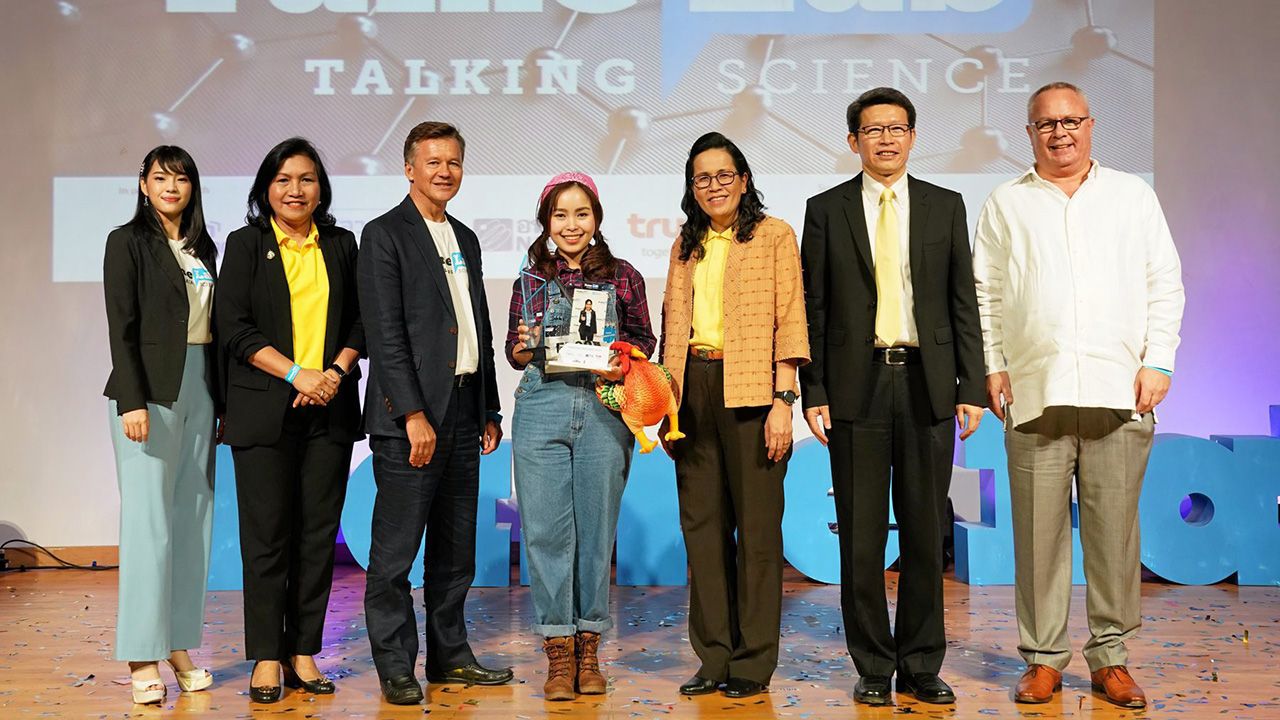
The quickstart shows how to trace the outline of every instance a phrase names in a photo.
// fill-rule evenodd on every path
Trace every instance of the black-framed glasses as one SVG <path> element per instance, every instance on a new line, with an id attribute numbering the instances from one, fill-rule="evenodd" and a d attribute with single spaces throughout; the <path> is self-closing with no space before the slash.
<path id="1" fill-rule="evenodd" d="M 913 128 L 909 125 L 905 124 L 884 125 L 873 126 L 866 126 L 858 129 L 857 132 L 867 139 L 876 139 L 882 137 L 886 131 L 892 137 L 899 138 L 904 136 Z"/>
<path id="2" fill-rule="evenodd" d="M 1078 130 L 1082 125 L 1091 116 L 1083 116 L 1081 117 L 1065 117 L 1057 119 L 1044 119 L 1036 121 L 1030 124 L 1041 134 L 1048 134 L 1053 132 L 1059 123 L 1064 130 L 1071 131 Z"/>
<path id="3" fill-rule="evenodd" d="M 702 189 L 710 188 L 713 177 L 719 186 L 727 186 L 734 182 L 740 173 L 726 170 L 713 175 L 703 174 L 692 177 L 692 184 L 695 188 Z"/>

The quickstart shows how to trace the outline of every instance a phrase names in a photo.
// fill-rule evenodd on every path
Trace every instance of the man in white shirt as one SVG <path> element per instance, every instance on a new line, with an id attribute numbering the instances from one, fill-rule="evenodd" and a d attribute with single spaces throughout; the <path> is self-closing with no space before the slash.
<path id="1" fill-rule="evenodd" d="M 1154 431 L 1154 410 L 1169 390 L 1184 302 L 1179 259 L 1156 195 L 1142 178 L 1100 166 L 1091 156 L 1092 119 L 1084 93 L 1069 83 L 1053 83 L 1038 89 L 1029 102 L 1027 130 L 1035 155 L 1035 167 L 994 190 L 979 218 L 974 251 L 975 276 L 982 325 L 990 407 L 1005 424 L 1013 511 L 1016 598 L 1021 653 L 1029 666 L 1014 694 L 1017 702 L 1049 702 L 1072 655 L 1067 633 L 1071 586 L 1071 488 L 1075 478 L 1086 579 L 1090 639 L 1083 648 L 1094 689 L 1116 705 L 1145 707 L 1145 695 L 1127 671 L 1125 642 L 1140 628 L 1140 555 L 1138 503 Z"/>

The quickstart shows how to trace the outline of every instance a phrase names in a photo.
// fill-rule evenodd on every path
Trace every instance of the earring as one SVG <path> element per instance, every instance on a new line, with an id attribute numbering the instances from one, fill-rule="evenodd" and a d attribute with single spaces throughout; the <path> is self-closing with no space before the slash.
<path id="1" fill-rule="evenodd" d="M 144 207 L 145 206 L 149 206 L 149 197 L 144 195 L 143 200 Z"/>

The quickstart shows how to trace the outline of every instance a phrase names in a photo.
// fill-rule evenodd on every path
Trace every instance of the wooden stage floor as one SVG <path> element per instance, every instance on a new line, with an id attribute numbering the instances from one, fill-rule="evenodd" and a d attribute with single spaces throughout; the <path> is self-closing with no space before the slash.
<path id="1" fill-rule="evenodd" d="M 945 589 L 950 647 L 943 673 L 960 698 L 954 707 L 925 705 L 903 696 L 884 709 L 854 705 L 851 695 L 855 674 L 844 648 L 837 588 L 808 583 L 791 574 L 785 586 L 781 660 L 768 694 L 737 702 L 717 695 L 683 699 L 676 687 L 698 667 L 685 637 L 687 588 L 615 588 L 613 631 L 600 651 L 612 684 L 609 694 L 567 703 L 545 703 L 540 694 L 546 666 L 535 638 L 528 632 L 529 596 L 525 588 L 473 589 L 468 606 L 472 643 L 483 663 L 514 666 L 518 680 L 505 688 L 430 685 L 426 706 L 399 708 L 382 703 L 365 636 L 362 607 L 363 573 L 357 568 L 339 566 L 329 613 L 325 647 L 318 664 L 339 684 L 336 696 L 291 693 L 275 706 L 252 705 L 246 696 L 250 664 L 243 660 L 240 593 L 210 593 L 204 646 L 192 655 L 211 668 L 217 681 L 212 691 L 182 695 L 165 668 L 170 693 L 163 707 L 136 707 L 129 700 L 126 665 L 111 660 L 117 579 L 115 572 L 39 571 L 0 573 L 0 719 L 53 717 L 78 718 L 222 717 L 233 718 L 654 718 L 894 718 L 902 715 L 950 718 L 1164 718 L 1280 718 L 1280 588 L 1188 587 L 1148 583 L 1143 588 L 1144 629 L 1130 648 L 1132 670 L 1151 700 L 1146 713 L 1123 710 L 1092 696 L 1080 648 L 1084 638 L 1083 587 L 1075 590 L 1071 639 L 1077 652 L 1057 701 L 1046 705 L 1014 705 L 1009 694 L 1021 671 L 1011 587 L 970 587 L 948 578 Z"/>

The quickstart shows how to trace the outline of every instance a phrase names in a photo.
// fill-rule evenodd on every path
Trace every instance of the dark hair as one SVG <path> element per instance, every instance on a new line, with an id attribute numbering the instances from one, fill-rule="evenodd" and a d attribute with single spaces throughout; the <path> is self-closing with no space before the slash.
<path id="1" fill-rule="evenodd" d="M 531 244 L 527 253 L 530 264 L 541 277 L 550 280 L 557 276 L 556 258 L 548 246 L 550 235 L 550 218 L 560 195 L 574 186 L 583 190 L 589 200 L 596 223 L 596 228 L 593 236 L 594 244 L 589 245 L 581 258 L 580 265 L 585 279 L 594 283 L 613 279 L 617 271 L 618 261 L 612 253 L 600 229 L 603 221 L 603 211 L 599 199 L 589 187 L 576 181 L 566 181 L 553 187 L 539 203 L 537 215 L 542 231 Z"/>
<path id="2" fill-rule="evenodd" d="M 584 305 L 591 305 L 592 303 L 592 301 L 590 299 L 586 299 L 584 303 Z"/>
<path id="3" fill-rule="evenodd" d="M 184 242 L 183 250 L 205 261 L 216 259 L 217 249 L 207 230 L 203 213 L 201 185 L 198 169 L 192 157 L 181 146 L 161 145 L 148 152 L 139 168 L 139 180 L 144 179 L 155 163 L 166 172 L 187 175 L 191 185 L 191 196 L 182 214 L 179 230 Z M 131 227 L 134 231 L 163 240 L 167 240 L 156 211 L 149 203 L 145 194 L 139 185 L 134 216 L 120 227 Z"/>
<path id="4" fill-rule="evenodd" d="M 693 166 L 694 158 L 705 151 L 719 149 L 726 151 L 730 156 L 738 173 L 746 177 L 746 188 L 739 205 L 734 227 L 736 241 L 745 243 L 751 240 L 756 227 L 765 217 L 763 195 L 757 188 L 745 156 L 733 142 L 719 132 L 710 132 L 698 138 L 690 149 L 684 172 L 684 193 L 681 203 L 681 208 L 687 218 L 680 230 L 680 260 L 685 263 L 691 258 L 699 259 L 704 255 L 703 241 L 711 224 L 710 219 L 697 202 L 693 186 Z"/>
<path id="5" fill-rule="evenodd" d="M 268 190 L 279 170 L 288 159 L 297 156 L 304 156 L 311 160 L 315 166 L 320 188 L 319 202 L 312 215 L 313 222 L 318 226 L 332 226 L 337 221 L 329 211 L 332 201 L 332 187 L 323 163 L 317 150 L 311 142 L 301 137 L 292 137 L 279 143 L 268 152 L 259 167 L 248 196 L 246 223 L 264 229 L 270 229 L 270 221 L 274 214 L 268 199 Z"/>
<path id="6" fill-rule="evenodd" d="M 908 119 L 908 125 L 913 129 L 916 124 L 916 111 L 913 105 L 906 95 L 896 89 L 887 87 L 877 87 L 863 93 L 847 107 L 846 118 L 849 132 L 854 134 L 860 126 L 860 116 L 862 111 L 869 107 L 877 105 L 892 105 L 900 107 L 906 111 Z"/>
<path id="7" fill-rule="evenodd" d="M 417 144 L 423 140 L 450 138 L 456 140 L 459 145 L 461 159 L 465 159 L 465 140 L 456 127 L 448 123 L 433 121 L 427 121 L 418 124 L 409 132 L 404 144 L 404 159 L 406 164 L 412 164 Z"/>

